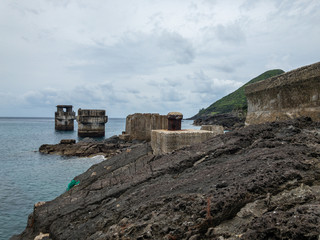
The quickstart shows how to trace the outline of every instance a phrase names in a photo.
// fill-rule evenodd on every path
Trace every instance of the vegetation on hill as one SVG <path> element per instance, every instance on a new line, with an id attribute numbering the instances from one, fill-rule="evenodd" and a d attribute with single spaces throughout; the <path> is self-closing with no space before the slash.
<path id="1" fill-rule="evenodd" d="M 280 69 L 274 69 L 276 70 L 271 70 L 267 71 L 251 80 L 235 91 L 215 102 L 205 109 L 204 108 L 200 110 L 198 114 L 191 118 L 194 119 L 201 117 L 208 116 L 212 116 L 216 114 L 228 113 L 234 111 L 245 111 L 246 113 L 247 107 L 247 101 L 244 90 L 246 85 L 267 79 L 268 78 L 284 73 L 284 71 Z"/>

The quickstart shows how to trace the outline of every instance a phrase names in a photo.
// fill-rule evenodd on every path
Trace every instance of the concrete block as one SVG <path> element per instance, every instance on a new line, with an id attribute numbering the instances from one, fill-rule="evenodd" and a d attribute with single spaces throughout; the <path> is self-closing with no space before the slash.
<path id="1" fill-rule="evenodd" d="M 223 126 L 219 125 L 202 125 L 201 128 L 201 130 L 209 131 L 214 132 L 215 135 L 222 134 L 224 134 L 224 130 Z"/>
<path id="2" fill-rule="evenodd" d="M 170 112 L 167 114 L 168 120 L 168 130 L 181 130 L 181 123 L 183 118 L 183 114 L 179 112 Z"/>
<path id="3" fill-rule="evenodd" d="M 175 131 L 165 130 L 152 130 L 151 135 L 151 146 L 155 155 L 163 154 L 171 152 L 180 148 L 192 145 L 203 142 L 215 136 L 214 132 L 201 130 L 188 129 L 186 130 Z"/>
<path id="4" fill-rule="evenodd" d="M 136 114 L 129 115 L 127 116 L 126 121 L 126 128 L 125 132 L 129 135 L 130 140 L 140 140 L 145 141 L 143 140 L 150 141 L 151 139 L 151 132 L 152 130 L 161 129 L 167 129 L 168 127 L 168 120 L 166 115 L 160 115 L 157 113 L 134 113 Z"/>

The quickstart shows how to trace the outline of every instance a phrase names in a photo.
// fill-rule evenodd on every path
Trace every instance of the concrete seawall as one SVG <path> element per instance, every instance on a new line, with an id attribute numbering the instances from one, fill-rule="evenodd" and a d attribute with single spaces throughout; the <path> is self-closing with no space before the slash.
<path id="1" fill-rule="evenodd" d="M 320 62 L 314 64 L 302 67 L 280 75 L 275 77 L 270 78 L 260 82 L 248 85 L 245 90 L 248 103 L 248 111 L 246 121 L 246 125 L 254 124 L 258 124 L 266 122 L 279 121 L 291 119 L 304 116 L 311 117 L 313 121 L 320 121 Z"/>

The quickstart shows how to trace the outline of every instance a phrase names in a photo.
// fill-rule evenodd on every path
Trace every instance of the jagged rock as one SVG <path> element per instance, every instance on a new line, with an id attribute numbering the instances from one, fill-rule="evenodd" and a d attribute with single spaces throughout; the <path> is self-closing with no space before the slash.
<path id="1" fill-rule="evenodd" d="M 121 139 L 117 136 L 113 136 L 103 141 L 96 141 L 91 138 L 86 138 L 81 141 L 77 142 L 73 139 L 67 139 L 61 140 L 59 144 L 45 144 L 40 146 L 39 151 L 40 153 L 49 154 L 54 154 L 67 156 L 71 156 L 88 157 L 96 155 L 103 155 L 106 157 L 110 157 L 120 153 L 125 150 L 131 146 L 140 142 L 141 141 L 125 141 Z"/>
<path id="2" fill-rule="evenodd" d="M 74 139 L 62 139 L 60 142 L 60 144 L 75 144 L 76 142 L 76 140 Z"/>
<path id="3" fill-rule="evenodd" d="M 24 232 L 12 239 L 33 239 L 41 233 L 49 233 L 51 239 L 199 239 L 317 239 L 320 234 L 320 123 L 311 122 L 308 118 L 293 121 L 273 123 L 251 126 L 214 137 L 206 142 L 181 149 L 169 154 L 154 156 L 150 153 L 151 149 L 149 143 L 143 143 L 133 146 L 129 152 L 125 151 L 107 160 L 93 166 L 86 172 L 74 178 L 81 184 L 53 200 L 37 207 L 29 217 L 28 225 Z"/>
<path id="4" fill-rule="evenodd" d="M 217 114 L 213 116 L 207 116 L 198 118 L 194 120 L 194 125 L 200 126 L 205 125 L 219 125 L 223 126 L 226 130 L 232 130 L 240 128 L 244 126 L 245 118 L 246 117 L 239 117 L 234 114 L 230 113 L 227 113 L 223 114 Z"/>

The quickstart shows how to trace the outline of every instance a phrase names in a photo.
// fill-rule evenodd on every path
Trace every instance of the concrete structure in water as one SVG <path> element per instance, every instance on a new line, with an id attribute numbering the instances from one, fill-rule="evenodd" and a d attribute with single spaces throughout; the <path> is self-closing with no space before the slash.
<path id="1" fill-rule="evenodd" d="M 74 129 L 75 112 L 73 111 L 72 110 L 72 105 L 57 105 L 57 110 L 55 113 L 55 130 L 62 131 L 73 131 Z"/>
<path id="2" fill-rule="evenodd" d="M 163 154 L 171 152 L 180 148 L 192 145 L 203 142 L 215 136 L 215 135 L 223 133 L 223 127 L 221 133 L 221 126 L 209 126 L 205 127 L 209 130 L 197 130 L 193 129 L 181 130 L 181 121 L 183 117 L 182 113 L 176 112 L 171 112 L 167 115 L 168 121 L 168 128 L 160 130 L 152 130 L 151 135 L 151 146 L 155 155 Z"/>
<path id="3" fill-rule="evenodd" d="M 82 109 L 79 109 L 78 112 L 77 120 L 78 124 L 78 136 L 81 137 L 101 137 L 105 136 L 105 124 L 108 120 L 108 118 L 105 114 L 105 110 Z"/>
<path id="4" fill-rule="evenodd" d="M 120 138 L 127 140 L 143 140 L 150 141 L 151 139 L 151 131 L 157 129 L 167 129 L 168 127 L 168 120 L 166 115 L 161 115 L 157 113 L 137 113 L 129 115 L 128 115 L 126 119 L 126 128 L 125 132 L 121 135 L 120 134 Z"/>
<path id="5" fill-rule="evenodd" d="M 267 79 L 263 81 L 251 84 L 246 87 L 245 91 L 248 103 L 248 111 L 246 119 L 246 125 L 254 124 L 258 124 L 266 122 L 286 120 L 304 116 L 310 117 L 314 121 L 320 121 L 320 62 L 314 64 L 302 67 L 280 75 Z"/>

